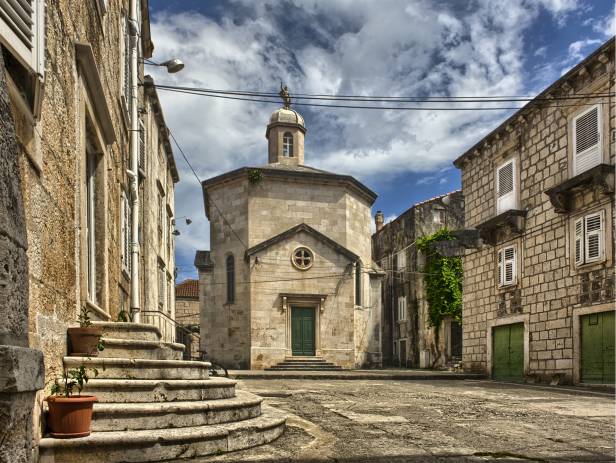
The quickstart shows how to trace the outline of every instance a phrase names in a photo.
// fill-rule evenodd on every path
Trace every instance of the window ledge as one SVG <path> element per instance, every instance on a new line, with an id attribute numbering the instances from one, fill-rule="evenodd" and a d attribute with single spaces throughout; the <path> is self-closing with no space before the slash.
<path id="1" fill-rule="evenodd" d="M 560 213 L 569 213 L 571 210 L 571 197 L 575 192 L 586 189 L 594 189 L 603 194 L 610 195 L 614 193 L 614 166 L 607 164 L 600 164 L 591 169 L 581 173 L 549 189 L 544 192 L 549 198 L 555 212 Z"/>
<path id="2" fill-rule="evenodd" d="M 509 230 L 510 233 L 515 234 L 521 234 L 525 227 L 525 222 L 527 211 L 523 210 L 511 209 L 500 214 L 476 226 L 480 236 L 484 242 L 493 245 L 497 243 L 498 232 L 504 229 Z"/>
<path id="3" fill-rule="evenodd" d="M 98 316 L 100 317 L 102 321 L 107 321 L 111 319 L 111 318 L 110 314 L 106 312 L 100 307 L 96 304 L 90 301 L 86 300 L 85 304 L 86 304 L 87 308 L 94 312 Z"/>

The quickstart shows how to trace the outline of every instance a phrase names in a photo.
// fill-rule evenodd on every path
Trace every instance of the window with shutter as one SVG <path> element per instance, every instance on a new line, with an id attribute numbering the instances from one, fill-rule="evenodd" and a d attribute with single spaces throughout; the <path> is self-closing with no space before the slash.
<path id="1" fill-rule="evenodd" d="M 129 18 L 125 16 L 123 31 L 124 31 L 123 54 L 123 79 L 122 94 L 124 97 L 126 109 L 130 118 L 131 92 L 131 58 L 130 53 L 131 51 L 129 30 Z"/>
<path id="2" fill-rule="evenodd" d="M 497 202 L 497 215 L 508 210 L 514 209 L 516 205 L 515 176 L 515 161 L 512 159 L 498 168 L 496 178 Z"/>
<path id="3" fill-rule="evenodd" d="M 45 0 L 0 0 L 0 42 L 32 73 L 38 75 L 41 80 L 44 76 L 45 36 Z"/>
<path id="4" fill-rule="evenodd" d="M 405 251 L 402 251 L 397 254 L 397 270 L 401 272 L 405 270 L 406 266 L 406 255 Z"/>
<path id="5" fill-rule="evenodd" d="M 401 295 L 398 299 L 398 321 L 402 321 L 406 320 L 406 297 Z"/>
<path id="6" fill-rule="evenodd" d="M 574 175 L 577 175 L 601 163 L 602 159 L 601 140 L 601 112 L 598 105 L 591 108 L 574 118 L 573 123 L 573 165 Z"/>
<path id="7" fill-rule="evenodd" d="M 575 261 L 576 265 L 580 265 L 584 263 L 584 219 L 582 218 L 575 221 L 575 243 L 574 243 Z"/>
<path id="8" fill-rule="evenodd" d="M 599 213 L 592 214 L 586 216 L 584 225 L 585 227 L 585 241 L 584 245 L 585 251 L 585 262 L 588 263 L 603 260 L 603 241 L 604 243 L 603 232 L 604 227 L 603 220 L 603 210 Z"/>
<path id="9" fill-rule="evenodd" d="M 516 250 L 514 246 L 509 246 L 498 251 L 498 280 L 500 286 L 510 285 L 516 283 Z"/>

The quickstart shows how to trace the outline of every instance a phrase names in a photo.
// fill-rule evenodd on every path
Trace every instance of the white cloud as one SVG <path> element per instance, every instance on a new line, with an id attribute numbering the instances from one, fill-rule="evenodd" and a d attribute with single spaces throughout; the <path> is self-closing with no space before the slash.
<path id="1" fill-rule="evenodd" d="M 168 75 L 156 70 L 156 82 L 210 88 L 276 91 L 282 79 L 292 92 L 371 95 L 492 95 L 517 94 L 525 92 L 527 79 L 524 58 L 525 33 L 543 7 L 560 23 L 578 6 L 574 0 L 544 0 L 540 2 L 512 2 L 508 0 L 480 0 L 467 4 L 454 2 L 451 8 L 427 2 L 352 0 L 313 2 L 290 0 L 282 7 L 279 1 L 238 0 L 231 3 L 218 22 L 198 13 L 160 13 L 152 15 L 152 32 L 156 46 L 154 59 L 182 58 L 187 64 L 180 74 Z M 408 171 L 431 173 L 451 165 L 451 161 L 504 118 L 506 111 L 397 111 L 332 109 L 296 107 L 307 119 L 306 164 L 351 175 L 376 184 Z M 264 135 L 268 117 L 276 106 L 171 93 L 159 91 L 168 124 L 190 158 L 202 179 L 245 165 L 261 165 L 267 163 L 267 147 Z M 177 216 L 188 215 L 194 220 L 190 227 L 183 227 L 177 241 L 178 252 L 186 260 L 197 248 L 209 248 L 209 232 L 199 185 L 176 152 L 181 179 L 176 196 Z"/>

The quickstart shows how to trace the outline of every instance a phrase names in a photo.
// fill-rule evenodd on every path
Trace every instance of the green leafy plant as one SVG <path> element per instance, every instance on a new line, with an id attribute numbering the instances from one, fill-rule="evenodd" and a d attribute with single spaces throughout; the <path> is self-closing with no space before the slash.
<path id="1" fill-rule="evenodd" d="M 60 381 L 56 378 L 51 388 L 51 395 L 62 395 L 66 397 L 69 397 L 74 394 L 75 387 L 78 390 L 77 395 L 80 395 L 85 385 L 91 377 L 88 371 L 91 371 L 94 377 L 98 376 L 98 370 L 95 368 L 88 369 L 82 364 L 75 369 L 64 369 Z"/>
<path id="2" fill-rule="evenodd" d="M 429 324 L 435 328 L 437 335 L 442 321 L 445 316 L 451 316 L 455 321 L 460 322 L 462 317 L 462 290 L 463 276 L 462 261 L 460 257 L 444 257 L 431 245 L 435 242 L 455 239 L 448 229 L 441 229 L 435 233 L 418 239 L 416 245 L 419 250 L 424 253 L 426 260 L 424 271 L 424 280 L 426 287 L 426 293 L 429 310 Z"/>
<path id="3" fill-rule="evenodd" d="M 90 314 L 90 310 L 84 305 L 81 309 L 78 319 L 79 323 L 82 328 L 85 327 L 89 327 L 91 324 L 91 320 L 89 314 Z"/>
<path id="4" fill-rule="evenodd" d="M 249 169 L 247 173 L 250 183 L 255 184 L 260 182 L 263 178 L 263 174 L 261 170 L 259 169 Z"/>
<path id="5" fill-rule="evenodd" d="M 127 322 L 132 321 L 130 315 L 126 310 L 122 309 L 121 309 L 118 314 L 117 319 L 118 322 Z"/>

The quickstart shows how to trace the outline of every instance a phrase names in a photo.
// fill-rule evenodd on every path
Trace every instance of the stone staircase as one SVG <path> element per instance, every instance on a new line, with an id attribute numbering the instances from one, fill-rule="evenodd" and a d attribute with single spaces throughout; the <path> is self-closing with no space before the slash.
<path id="1" fill-rule="evenodd" d="M 287 357 L 284 361 L 279 363 L 274 366 L 264 369 L 267 371 L 310 371 L 333 370 L 341 370 L 341 367 L 325 360 L 320 357 L 303 357 L 296 356 L 292 357 Z"/>
<path id="2" fill-rule="evenodd" d="M 98 358 L 64 357 L 65 367 L 72 368 L 81 364 L 98 369 L 98 377 L 90 380 L 82 393 L 95 395 L 98 400 L 93 409 L 92 433 L 86 437 L 74 439 L 57 439 L 46 437 L 39 442 L 40 463 L 87 462 L 105 463 L 118 462 L 155 462 L 209 455 L 248 448 L 273 441 L 283 433 L 285 426 L 285 416 L 273 409 L 262 410 L 262 399 L 250 393 L 236 390 L 233 379 L 208 377 L 207 362 L 181 360 L 183 344 L 161 342 L 161 332 L 153 325 L 130 323 L 94 322 L 102 328 L 105 347 Z"/>

